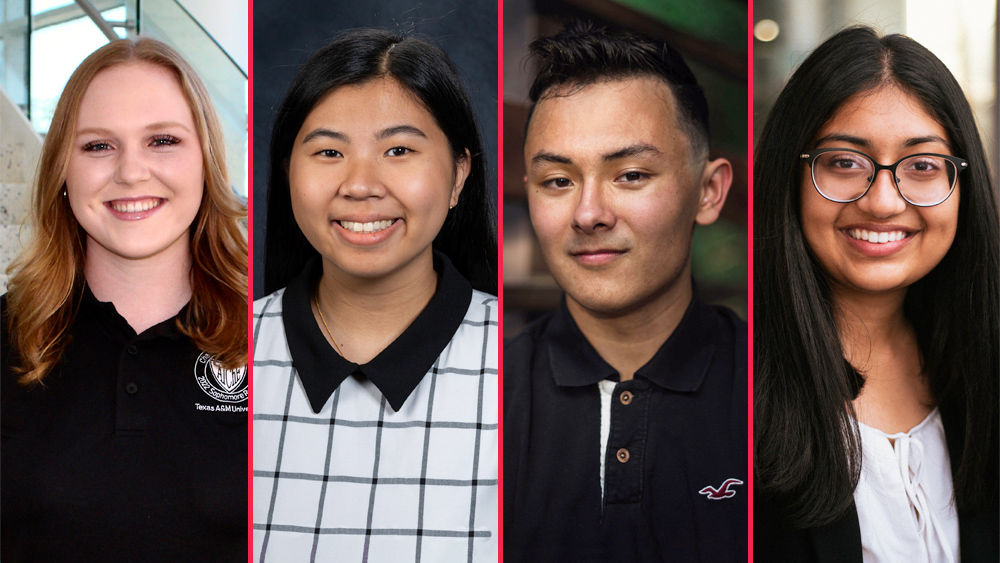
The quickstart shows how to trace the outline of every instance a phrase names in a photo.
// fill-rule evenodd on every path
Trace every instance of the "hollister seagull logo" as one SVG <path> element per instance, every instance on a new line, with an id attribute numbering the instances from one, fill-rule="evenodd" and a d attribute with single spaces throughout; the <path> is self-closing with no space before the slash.
<path id="1" fill-rule="evenodd" d="M 229 403 L 245 402 L 248 397 L 248 388 L 247 367 L 243 366 L 235 369 L 228 369 L 218 363 L 212 355 L 202 352 L 196 360 L 194 371 L 198 385 L 208 396 L 220 402 Z"/>
<path id="2" fill-rule="evenodd" d="M 731 487 L 729 486 L 742 485 L 743 481 L 733 478 L 728 479 L 721 485 L 719 489 L 716 489 L 711 486 L 707 486 L 700 490 L 698 494 L 704 494 L 711 500 L 720 500 L 732 497 L 737 493 L 729 488 Z"/>

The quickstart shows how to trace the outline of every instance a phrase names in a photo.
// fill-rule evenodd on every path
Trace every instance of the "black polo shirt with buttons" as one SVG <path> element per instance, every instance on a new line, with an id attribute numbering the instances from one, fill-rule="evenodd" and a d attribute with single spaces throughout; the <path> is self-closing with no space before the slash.
<path id="1" fill-rule="evenodd" d="M 528 327 L 504 348 L 504 558 L 507 562 L 572 562 L 745 561 L 747 553 L 748 475 L 747 438 L 747 325 L 730 310 L 705 304 L 695 296 L 674 332 L 648 363 L 638 370 L 633 379 L 625 382 L 586 340 L 565 306 Z"/>
<path id="2" fill-rule="evenodd" d="M 245 369 L 225 371 L 176 329 L 176 319 L 169 319 L 137 335 L 111 303 L 101 303 L 86 289 L 70 331 L 71 342 L 60 365 L 38 385 L 26 387 L 18 383 L 4 317 L 0 368 L 2 372 L 0 412 L 0 558 L 5 563 L 28 561 L 178 562 L 247 560 L 248 477 L 248 383 Z M 6 296 L 0 303 L 6 313 Z"/>

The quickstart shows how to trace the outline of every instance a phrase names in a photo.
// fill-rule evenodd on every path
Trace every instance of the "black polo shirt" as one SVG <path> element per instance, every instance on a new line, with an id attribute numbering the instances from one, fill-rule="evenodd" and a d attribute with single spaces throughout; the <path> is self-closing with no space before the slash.
<path id="1" fill-rule="evenodd" d="M 744 561 L 747 553 L 748 471 L 747 444 L 747 325 L 728 309 L 706 305 L 695 296 L 675 331 L 632 380 L 617 383 L 611 396 L 608 447 L 601 453 L 601 380 L 620 381 L 617 373 L 585 339 L 563 303 L 560 310 L 530 325 L 504 349 L 504 555 L 507 562 L 675 561 L 690 562 Z M 600 460 L 603 454 L 605 470 L 602 493 Z"/>
<path id="2" fill-rule="evenodd" d="M 101 303 L 86 289 L 70 332 L 71 341 L 61 364 L 39 386 L 25 387 L 16 382 L 7 334 L 3 335 L 0 417 L 0 517 L 2 521 L 0 556 L 4 563 L 27 561 L 178 562 L 247 560 L 248 381 L 245 370 L 223 371 L 176 329 L 175 319 L 169 319 L 137 335 L 111 303 Z M 0 303 L 6 310 L 6 297 Z"/>

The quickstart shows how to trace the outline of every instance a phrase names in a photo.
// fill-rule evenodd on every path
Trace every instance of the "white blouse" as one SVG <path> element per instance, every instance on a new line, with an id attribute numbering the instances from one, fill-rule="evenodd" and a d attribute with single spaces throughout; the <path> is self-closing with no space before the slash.
<path id="1" fill-rule="evenodd" d="M 908 432 L 889 435 L 859 422 L 863 459 L 859 483 L 854 493 L 860 524 L 864 563 L 904 562 L 909 563 L 959 563 L 959 541 L 958 518 L 953 496 L 953 488 L 949 457 L 939 410 L 934 409 L 923 421 Z"/>

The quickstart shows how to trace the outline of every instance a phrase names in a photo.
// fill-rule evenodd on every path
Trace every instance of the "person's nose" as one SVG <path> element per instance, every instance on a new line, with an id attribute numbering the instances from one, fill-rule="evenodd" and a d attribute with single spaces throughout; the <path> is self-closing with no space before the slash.
<path id="1" fill-rule="evenodd" d="M 902 197 L 898 190 L 891 170 L 878 170 L 872 184 L 866 194 L 856 202 L 859 208 L 863 211 L 875 217 L 883 218 L 892 216 L 901 213 L 906 209 L 907 203 Z"/>
<path id="2" fill-rule="evenodd" d="M 355 158 L 344 163 L 346 174 L 341 185 L 341 195 L 351 199 L 363 200 L 369 198 L 381 198 L 387 193 L 377 161 L 361 158 Z"/>
<path id="3" fill-rule="evenodd" d="M 114 179 L 116 183 L 133 186 L 148 180 L 151 178 L 151 172 L 149 164 L 147 160 L 147 156 L 142 149 L 125 146 L 120 149 L 116 170 L 115 168 Z"/>
<path id="4" fill-rule="evenodd" d="M 585 181 L 579 193 L 579 197 L 573 218 L 573 225 L 575 229 L 584 232 L 595 232 L 599 230 L 613 228 L 616 221 L 614 210 L 606 187 L 595 181 Z"/>

